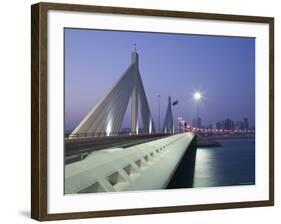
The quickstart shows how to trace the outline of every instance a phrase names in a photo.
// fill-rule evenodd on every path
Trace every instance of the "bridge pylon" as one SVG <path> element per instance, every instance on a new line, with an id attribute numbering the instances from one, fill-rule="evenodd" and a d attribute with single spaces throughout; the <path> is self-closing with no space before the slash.
<path id="1" fill-rule="evenodd" d="M 168 104 L 166 113 L 164 122 L 162 131 L 164 132 L 162 133 L 169 133 L 173 134 L 174 132 L 173 116 L 172 111 L 171 98 L 169 95 L 168 100 Z"/>
<path id="2" fill-rule="evenodd" d="M 131 132 L 137 134 L 139 130 L 138 117 L 139 112 L 142 119 L 144 132 L 149 134 L 155 132 L 154 124 L 149 107 L 144 88 L 139 69 L 139 56 L 135 49 L 131 55 L 131 63 L 126 70 L 105 96 L 101 99 L 99 103 L 91 109 L 91 110 L 82 120 L 70 135 L 69 138 L 80 136 L 90 136 L 96 133 L 104 133 L 108 136 L 120 132 L 126 111 L 131 97 Z"/>

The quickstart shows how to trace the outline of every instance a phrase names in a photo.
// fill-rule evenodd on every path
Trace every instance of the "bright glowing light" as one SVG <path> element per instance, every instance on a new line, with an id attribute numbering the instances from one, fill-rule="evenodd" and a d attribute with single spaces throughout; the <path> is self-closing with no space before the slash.
<path id="1" fill-rule="evenodd" d="M 202 97 L 202 94 L 199 92 L 195 92 L 193 96 L 193 97 L 196 101 L 200 101 Z"/>
<path id="2" fill-rule="evenodd" d="M 109 136 L 111 134 L 112 128 L 112 119 L 110 119 L 107 125 L 106 130 L 106 136 Z"/>
<path id="3" fill-rule="evenodd" d="M 136 128 L 136 133 L 138 136 L 139 130 L 138 123 L 137 121 Z"/>

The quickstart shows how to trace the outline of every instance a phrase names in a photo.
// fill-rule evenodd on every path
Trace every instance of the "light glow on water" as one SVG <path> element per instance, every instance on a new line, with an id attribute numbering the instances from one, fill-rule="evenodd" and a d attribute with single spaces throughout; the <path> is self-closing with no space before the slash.
<path id="1" fill-rule="evenodd" d="M 251 185 L 255 184 L 255 139 L 230 139 L 228 140 L 222 140 L 219 142 L 223 145 L 220 147 L 214 147 L 198 148 L 196 156 L 195 167 L 193 182 L 193 187 L 200 187 L 223 186 L 246 185 Z"/>
<path id="2" fill-rule="evenodd" d="M 216 166 L 214 165 L 215 161 L 214 155 L 212 151 L 211 150 L 213 149 L 203 148 L 199 148 L 201 149 L 197 149 L 195 165 L 194 178 L 193 187 L 208 186 L 212 186 L 216 183 L 214 183 L 216 171 Z M 212 167 L 209 163 L 213 163 Z"/>

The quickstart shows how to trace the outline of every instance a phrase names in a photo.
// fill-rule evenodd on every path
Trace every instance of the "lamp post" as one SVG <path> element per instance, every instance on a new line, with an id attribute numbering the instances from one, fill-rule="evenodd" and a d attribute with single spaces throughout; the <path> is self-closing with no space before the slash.
<path id="1" fill-rule="evenodd" d="M 202 97 L 202 94 L 201 93 L 197 91 L 197 93 L 196 91 L 193 95 L 193 97 L 196 103 L 196 113 L 197 119 L 199 116 L 199 110 L 198 106 L 200 101 L 201 101 Z"/>
<path id="2" fill-rule="evenodd" d="M 181 117 L 179 117 L 177 118 L 178 122 L 178 133 L 182 132 L 181 131 L 181 121 L 184 119 Z"/>
<path id="3" fill-rule="evenodd" d="M 202 93 L 198 91 L 196 91 L 193 95 L 193 99 L 195 100 L 196 106 L 196 128 L 199 128 L 199 102 L 201 101 L 202 97 Z"/>
<path id="4" fill-rule="evenodd" d="M 157 95 L 158 99 L 158 128 L 159 134 L 161 132 L 160 127 L 161 129 L 160 125 L 161 127 L 160 120 L 160 103 L 161 95 Z"/>

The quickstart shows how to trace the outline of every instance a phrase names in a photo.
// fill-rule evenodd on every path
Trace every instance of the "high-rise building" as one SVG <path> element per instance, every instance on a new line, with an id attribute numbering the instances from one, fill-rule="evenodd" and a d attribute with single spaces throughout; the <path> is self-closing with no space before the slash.
<path id="1" fill-rule="evenodd" d="M 224 129 L 231 130 L 233 130 L 234 126 L 234 122 L 228 118 L 224 121 Z"/>
<path id="2" fill-rule="evenodd" d="M 224 122 L 222 121 L 218 121 L 216 124 L 216 128 L 219 129 L 224 129 Z"/>
<path id="3" fill-rule="evenodd" d="M 249 129 L 249 125 L 248 118 L 245 118 L 243 119 L 244 129 Z"/>

